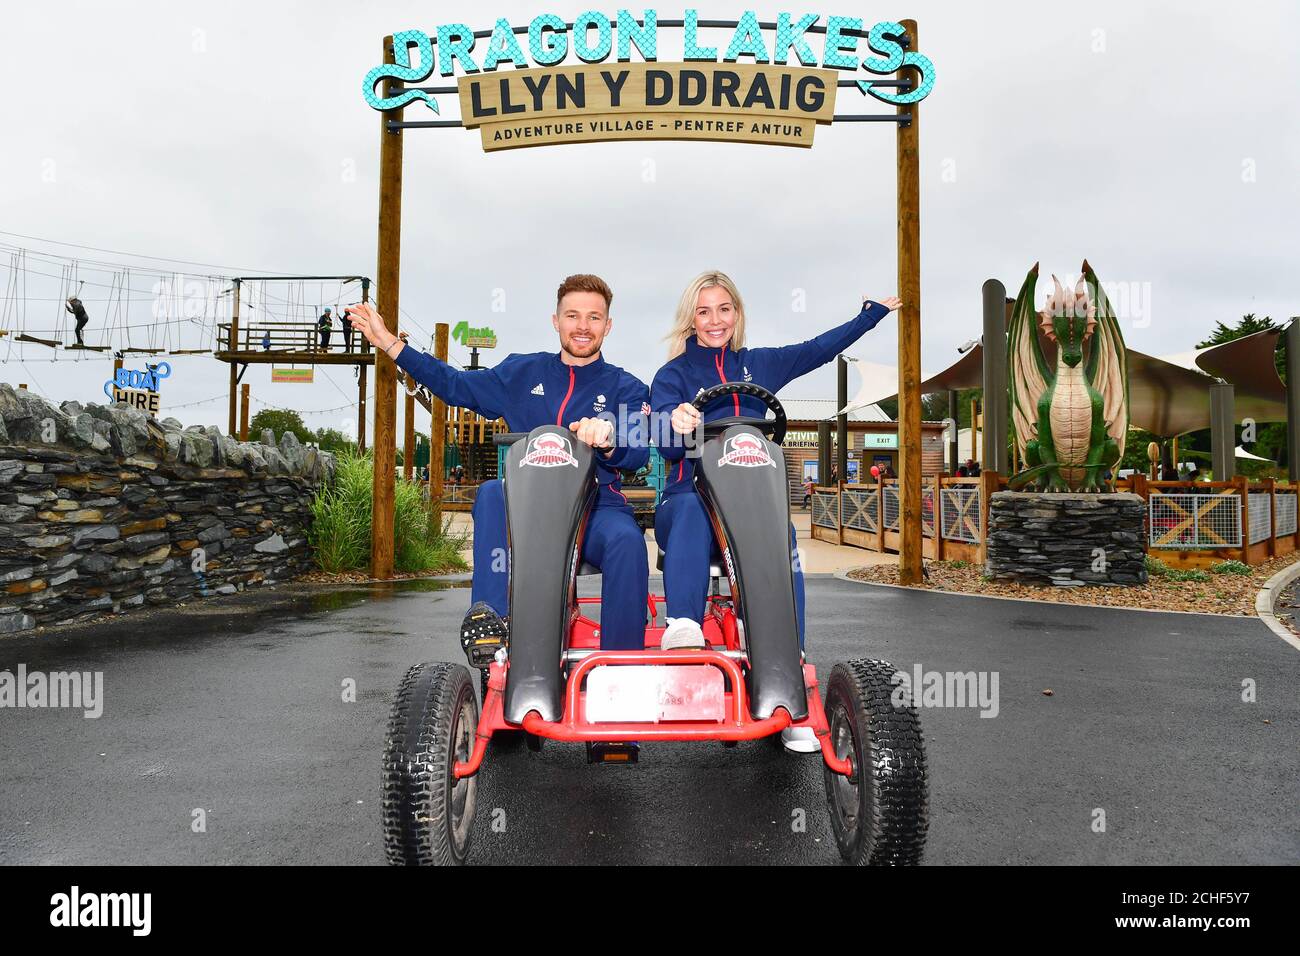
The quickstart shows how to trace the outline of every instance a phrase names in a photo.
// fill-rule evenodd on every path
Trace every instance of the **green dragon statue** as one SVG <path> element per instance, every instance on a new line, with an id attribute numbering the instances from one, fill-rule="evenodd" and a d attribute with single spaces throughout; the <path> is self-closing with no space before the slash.
<path id="1" fill-rule="evenodd" d="M 1127 354 L 1111 305 L 1086 259 L 1076 288 L 1070 293 L 1052 276 L 1055 287 L 1042 312 L 1035 312 L 1034 299 L 1038 275 L 1038 263 L 1030 270 L 1016 300 L 1008 332 L 1008 378 L 1010 385 L 1011 420 L 1024 468 L 1009 481 L 1009 488 L 1053 492 L 1114 490 L 1105 477 L 1122 458 L 1129 422 Z M 1043 338 L 1055 346 L 1055 366 L 1047 361 Z"/>

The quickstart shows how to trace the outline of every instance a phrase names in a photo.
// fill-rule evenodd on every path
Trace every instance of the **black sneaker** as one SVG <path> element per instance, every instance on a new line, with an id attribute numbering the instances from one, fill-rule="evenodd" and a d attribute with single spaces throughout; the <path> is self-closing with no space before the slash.
<path id="1" fill-rule="evenodd" d="M 508 625 L 487 602 L 477 602 L 469 609 L 462 624 L 460 640 L 471 666 L 481 669 L 488 669 L 498 649 L 508 646 Z"/>

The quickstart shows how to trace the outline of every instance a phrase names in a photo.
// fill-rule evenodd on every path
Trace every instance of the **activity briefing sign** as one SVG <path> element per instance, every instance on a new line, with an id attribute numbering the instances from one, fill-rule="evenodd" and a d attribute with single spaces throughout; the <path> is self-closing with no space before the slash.
<path id="1" fill-rule="evenodd" d="M 431 33 L 412 29 L 393 34 L 393 63 L 372 68 L 362 85 L 365 98 L 373 109 L 388 110 L 419 101 L 441 117 L 438 93 L 456 93 L 461 119 L 401 123 L 405 126 L 459 126 L 480 131 L 483 150 L 611 140 L 708 140 L 811 147 L 816 127 L 833 121 L 898 120 L 897 112 L 882 116 L 836 115 L 836 88 L 849 87 L 860 97 L 872 97 L 897 107 L 919 102 L 933 89 L 934 69 L 930 59 L 905 47 L 907 34 L 900 23 L 882 22 L 866 29 L 861 18 L 780 12 L 775 22 L 761 23 L 754 11 L 746 11 L 738 21 L 700 20 L 695 9 L 687 9 L 683 19 L 659 21 L 657 11 L 647 8 L 639 21 L 626 9 L 613 18 L 591 10 L 569 24 L 555 14 L 542 13 L 522 27 L 500 18 L 491 30 L 474 31 L 463 23 L 440 25 Z M 657 62 L 659 27 L 683 28 L 683 62 Z M 410 87 L 431 77 L 436 68 L 443 78 L 462 70 L 456 86 Z M 705 46 L 700 29 L 730 30 L 727 46 Z M 915 80 L 881 79 L 906 67 L 915 69 Z M 819 59 L 809 38 L 822 37 Z M 581 64 L 563 64 L 571 51 Z M 631 62 L 633 47 L 644 62 Z M 528 56 L 520 41 L 526 36 Z"/>

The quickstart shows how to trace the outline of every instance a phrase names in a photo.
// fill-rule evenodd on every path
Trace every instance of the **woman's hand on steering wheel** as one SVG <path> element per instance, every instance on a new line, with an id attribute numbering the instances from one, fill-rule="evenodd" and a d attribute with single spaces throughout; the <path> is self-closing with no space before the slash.
<path id="1" fill-rule="evenodd" d="M 685 435 L 694 433 L 702 421 L 702 414 L 692 403 L 682 403 L 673 410 L 671 417 L 671 423 L 674 432 L 680 435 Z"/>

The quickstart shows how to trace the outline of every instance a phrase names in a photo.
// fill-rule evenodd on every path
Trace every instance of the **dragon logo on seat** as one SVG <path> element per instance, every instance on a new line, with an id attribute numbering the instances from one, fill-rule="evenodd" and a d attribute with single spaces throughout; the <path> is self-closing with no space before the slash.
<path id="1" fill-rule="evenodd" d="M 719 466 L 731 465 L 743 467 L 755 467 L 766 466 L 777 467 L 766 447 L 766 443 L 760 436 L 748 433 L 743 433 L 726 438 L 723 453 L 718 462 Z"/>
<path id="2" fill-rule="evenodd" d="M 525 465 L 546 468 L 568 465 L 578 468 L 578 463 L 572 452 L 572 447 L 568 439 L 555 433 L 546 433 L 532 440 L 520 463 L 521 467 Z"/>

